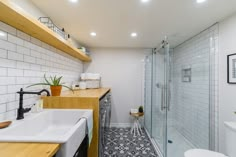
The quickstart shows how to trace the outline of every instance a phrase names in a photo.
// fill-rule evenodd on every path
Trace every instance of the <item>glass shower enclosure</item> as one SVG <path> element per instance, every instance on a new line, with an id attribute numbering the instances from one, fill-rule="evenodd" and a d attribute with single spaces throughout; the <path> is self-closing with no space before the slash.
<path id="1" fill-rule="evenodd" d="M 217 95 L 216 85 L 217 55 L 217 40 L 218 34 L 217 30 L 218 26 L 216 25 L 211 27 L 182 45 L 174 49 L 170 49 L 168 41 L 164 40 L 161 45 L 161 49 L 153 49 L 151 54 L 146 56 L 145 65 L 145 113 L 144 125 L 160 155 L 164 157 L 184 157 L 184 152 L 190 149 L 197 148 L 217 150 L 217 130 L 215 125 L 217 120 L 217 108 L 215 96 Z"/>
<path id="2" fill-rule="evenodd" d="M 158 144 L 159 150 L 163 156 L 166 156 L 167 152 L 166 146 L 168 142 L 166 138 L 167 134 L 167 111 L 169 110 L 170 100 L 170 60 L 169 45 L 167 41 L 163 41 L 160 50 L 154 49 L 151 55 L 146 56 L 145 73 L 145 101 L 146 103 L 145 108 L 145 112 L 150 113 L 145 118 L 145 126 L 147 130 L 152 136 L 153 140 Z"/>

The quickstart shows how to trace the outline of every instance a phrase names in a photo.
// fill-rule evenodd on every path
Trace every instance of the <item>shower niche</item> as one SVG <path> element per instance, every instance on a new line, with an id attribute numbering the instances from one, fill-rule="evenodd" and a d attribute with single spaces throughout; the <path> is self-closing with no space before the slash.
<path id="1" fill-rule="evenodd" d="M 182 68 L 182 82 L 187 82 L 185 83 L 190 82 L 191 82 L 191 67 L 184 67 L 186 68 Z"/>

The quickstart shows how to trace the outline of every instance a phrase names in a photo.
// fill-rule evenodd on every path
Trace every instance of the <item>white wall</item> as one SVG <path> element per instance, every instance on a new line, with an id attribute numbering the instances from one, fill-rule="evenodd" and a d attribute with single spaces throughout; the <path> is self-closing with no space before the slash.
<path id="1" fill-rule="evenodd" d="M 127 125 L 131 122 L 129 114 L 130 109 L 143 105 L 143 73 L 145 53 L 152 51 L 148 49 L 111 49 L 91 49 L 92 57 L 93 59 L 91 63 L 85 64 L 84 72 L 94 72 L 101 73 L 102 77 L 102 87 L 111 87 L 112 91 L 112 118 L 111 123 L 119 123 L 119 125 Z"/>
<path id="2" fill-rule="evenodd" d="M 236 121 L 236 116 L 233 111 L 236 111 L 236 85 L 232 85 L 227 83 L 227 55 L 234 53 L 236 53 L 236 15 L 235 15 L 231 17 L 221 22 L 220 21 L 219 32 L 219 55 L 220 53 L 219 59 L 220 57 L 219 64 L 219 110 L 220 108 L 219 118 L 220 136 L 219 134 L 220 140 L 220 151 L 224 153 L 225 153 L 225 132 L 223 122 L 226 121 Z"/>

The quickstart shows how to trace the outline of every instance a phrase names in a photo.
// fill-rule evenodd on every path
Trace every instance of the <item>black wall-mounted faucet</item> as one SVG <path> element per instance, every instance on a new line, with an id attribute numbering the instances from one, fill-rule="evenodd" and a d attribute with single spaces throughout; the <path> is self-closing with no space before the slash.
<path id="1" fill-rule="evenodd" d="M 22 87 L 19 92 L 17 92 L 19 95 L 19 107 L 17 111 L 17 120 L 24 119 L 24 113 L 28 112 L 32 109 L 30 108 L 23 108 L 23 95 L 25 94 L 29 94 L 40 95 L 44 92 L 46 92 L 48 97 L 49 95 L 50 97 L 50 94 L 48 90 L 44 89 L 38 92 L 31 92 L 23 91 Z"/>

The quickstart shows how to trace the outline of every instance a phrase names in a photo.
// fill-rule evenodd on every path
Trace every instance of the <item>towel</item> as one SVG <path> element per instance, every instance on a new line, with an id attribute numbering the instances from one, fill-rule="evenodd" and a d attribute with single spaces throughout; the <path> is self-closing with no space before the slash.
<path id="1" fill-rule="evenodd" d="M 86 121 L 86 134 L 88 135 L 89 143 L 89 147 L 90 145 L 92 140 L 93 134 L 93 112 L 89 112 L 82 117 L 80 119 L 84 118 Z"/>
<path id="2" fill-rule="evenodd" d="M 82 80 L 97 80 L 101 79 L 101 75 L 98 73 L 82 73 L 80 76 Z"/>

